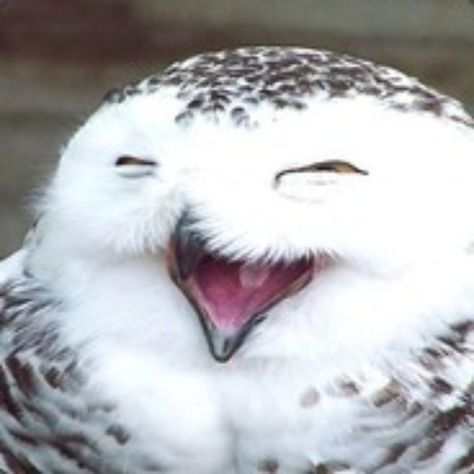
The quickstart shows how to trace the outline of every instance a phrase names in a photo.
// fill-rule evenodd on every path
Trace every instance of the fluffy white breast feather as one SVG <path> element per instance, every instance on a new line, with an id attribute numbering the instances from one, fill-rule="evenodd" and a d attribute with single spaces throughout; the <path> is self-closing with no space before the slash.
<path id="1" fill-rule="evenodd" d="M 474 473 L 474 217 L 474 122 L 457 102 L 394 70 L 343 55 L 300 48 L 259 47 L 204 54 L 170 66 L 164 73 L 110 92 L 100 108 L 71 139 L 38 207 L 38 222 L 21 251 L 0 264 L 0 471 L 16 473 L 302 474 L 307 473 Z"/>

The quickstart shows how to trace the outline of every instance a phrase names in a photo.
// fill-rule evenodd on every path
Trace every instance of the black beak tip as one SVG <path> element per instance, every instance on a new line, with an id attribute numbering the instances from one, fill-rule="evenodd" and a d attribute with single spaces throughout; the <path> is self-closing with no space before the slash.
<path id="1" fill-rule="evenodd" d="M 177 272 L 181 280 L 185 280 L 190 277 L 205 254 L 205 240 L 201 235 L 192 229 L 195 220 L 186 212 L 179 220 L 177 224 L 173 236 L 174 250 L 177 268 Z"/>
<path id="2" fill-rule="evenodd" d="M 240 346 L 242 341 L 241 334 L 237 333 L 238 334 L 227 335 L 214 329 L 210 329 L 212 330 L 206 331 L 209 347 L 211 354 L 216 361 L 220 363 L 225 363 L 229 361 Z"/>

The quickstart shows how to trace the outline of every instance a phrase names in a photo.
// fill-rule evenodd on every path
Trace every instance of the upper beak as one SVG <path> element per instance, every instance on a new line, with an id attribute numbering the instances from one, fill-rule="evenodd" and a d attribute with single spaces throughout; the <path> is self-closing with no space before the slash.
<path id="1" fill-rule="evenodd" d="M 192 274 L 206 253 L 204 239 L 193 228 L 193 224 L 197 221 L 185 212 L 177 224 L 169 245 L 167 258 L 168 270 L 172 279 L 185 296 L 198 315 L 211 353 L 215 360 L 222 362 L 228 361 L 240 346 L 243 340 L 255 322 L 251 320 L 239 330 L 231 332 L 225 332 L 214 325 L 205 308 L 200 305 L 196 297 L 196 288 L 192 278 Z"/>

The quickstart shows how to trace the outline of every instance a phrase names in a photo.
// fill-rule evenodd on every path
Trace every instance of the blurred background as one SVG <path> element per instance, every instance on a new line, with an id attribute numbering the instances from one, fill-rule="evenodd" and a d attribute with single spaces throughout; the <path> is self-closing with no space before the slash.
<path id="1" fill-rule="evenodd" d="M 0 0 L 0 259 L 19 246 L 23 235 L 31 221 L 28 210 L 29 204 L 46 180 L 68 137 L 97 106 L 108 89 L 160 70 L 171 61 L 205 50 L 255 44 L 286 44 L 310 46 L 346 52 L 399 68 L 462 100 L 470 112 L 474 112 L 474 0 L 132 0 Z"/>

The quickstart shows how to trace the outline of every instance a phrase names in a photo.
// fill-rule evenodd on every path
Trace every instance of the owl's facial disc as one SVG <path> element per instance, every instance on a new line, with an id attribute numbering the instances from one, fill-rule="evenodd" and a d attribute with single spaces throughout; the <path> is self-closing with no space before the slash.
<path id="1" fill-rule="evenodd" d="M 244 261 L 231 261 L 205 250 L 205 241 L 199 235 L 183 226 L 178 226 L 171 240 L 168 255 L 168 268 L 172 279 L 185 295 L 199 316 L 213 357 L 220 362 L 227 362 L 241 345 L 252 328 L 264 318 L 264 313 L 285 298 L 302 289 L 311 279 L 318 266 L 313 258 L 303 258 L 288 262 L 267 263 L 263 262 L 252 263 Z"/>

